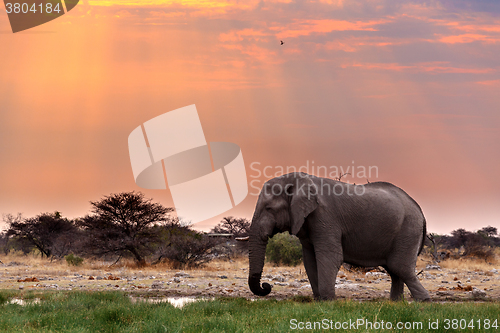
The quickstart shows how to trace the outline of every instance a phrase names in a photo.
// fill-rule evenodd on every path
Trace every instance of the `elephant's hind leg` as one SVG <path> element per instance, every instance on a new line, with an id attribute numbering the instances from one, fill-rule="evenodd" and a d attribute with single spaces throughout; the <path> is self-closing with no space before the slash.
<path id="1" fill-rule="evenodd" d="M 391 284 L 390 299 L 393 301 L 399 301 L 404 299 L 403 293 L 404 289 L 404 283 L 402 279 L 391 271 L 385 266 L 384 267 L 391 277 Z"/>
<path id="2" fill-rule="evenodd" d="M 415 300 L 424 301 L 430 301 L 430 296 L 428 292 L 422 285 L 418 279 L 414 271 L 415 263 L 408 265 L 392 265 L 388 264 L 388 270 L 393 274 L 398 276 L 400 280 L 404 282 L 408 287 L 410 291 L 412 296 Z M 391 300 L 393 294 L 391 289 Z M 393 289 L 394 287 L 394 279 L 393 281 Z M 402 288 L 400 287 L 402 293 Z"/>

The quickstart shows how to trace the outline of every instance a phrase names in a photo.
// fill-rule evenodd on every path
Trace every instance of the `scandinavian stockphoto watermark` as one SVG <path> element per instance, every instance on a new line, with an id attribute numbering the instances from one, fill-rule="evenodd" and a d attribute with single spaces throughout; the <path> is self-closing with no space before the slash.
<path id="1" fill-rule="evenodd" d="M 177 215 L 185 220 L 194 223 L 208 219 L 225 212 L 242 202 L 248 194 L 248 183 L 242 153 L 239 146 L 233 143 L 225 142 L 213 142 L 207 143 L 195 105 L 191 105 L 165 113 L 147 121 L 133 130 L 128 138 L 129 154 L 135 181 L 138 186 L 147 189 L 170 189 Z"/>
<path id="2" fill-rule="evenodd" d="M 79 0 L 4 0 L 5 7 L 13 33 L 25 30 L 44 24 L 61 16 L 72 10 L 79 2 Z"/>
<path id="3" fill-rule="evenodd" d="M 318 184 L 315 186 L 306 185 L 297 180 L 293 191 L 300 191 L 315 195 L 363 195 L 365 191 L 364 185 L 358 183 L 370 180 L 378 179 L 379 171 L 378 166 L 369 166 L 357 165 L 352 160 L 352 165 L 342 166 L 330 165 L 332 166 L 316 165 L 314 161 L 307 161 L 301 166 L 264 166 L 259 162 L 254 162 L 249 165 L 251 170 L 249 186 L 251 187 L 250 195 L 257 196 L 261 193 L 261 188 L 266 194 L 277 195 L 284 193 L 288 195 L 292 195 L 292 187 L 284 187 L 277 183 L 267 187 L 263 187 L 264 179 L 268 179 L 295 172 L 313 175 L 324 178 L 328 178 L 336 180 L 342 180 L 342 182 L 331 182 L 326 179 L 320 179 Z"/>

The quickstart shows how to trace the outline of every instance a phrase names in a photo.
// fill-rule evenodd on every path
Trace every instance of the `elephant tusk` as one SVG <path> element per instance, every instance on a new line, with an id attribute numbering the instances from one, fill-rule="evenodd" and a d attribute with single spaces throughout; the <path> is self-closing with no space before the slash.
<path id="1" fill-rule="evenodd" d="M 240 241 L 247 241 L 249 240 L 249 236 L 245 236 L 247 237 L 236 237 L 235 240 Z"/>

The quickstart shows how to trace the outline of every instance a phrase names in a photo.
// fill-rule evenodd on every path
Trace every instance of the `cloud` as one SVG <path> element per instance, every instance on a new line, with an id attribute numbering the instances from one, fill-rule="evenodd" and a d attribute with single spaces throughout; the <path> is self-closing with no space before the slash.
<path id="1" fill-rule="evenodd" d="M 486 86 L 500 86 L 500 79 L 496 79 L 498 80 L 490 80 L 474 82 L 477 84 L 483 85 Z"/>
<path id="2" fill-rule="evenodd" d="M 361 21 L 354 21 L 354 22 L 343 20 L 323 19 L 319 20 L 309 19 L 307 20 L 296 20 L 293 22 L 284 26 L 273 27 L 269 30 L 275 31 L 277 36 L 281 38 L 290 38 L 315 34 L 324 34 L 336 31 L 376 31 L 375 26 L 387 22 L 387 20 L 369 21 L 365 22 Z"/>
<path id="3" fill-rule="evenodd" d="M 470 43 L 478 41 L 480 41 L 492 43 L 499 42 L 500 38 L 493 38 L 485 35 L 473 34 L 461 34 L 463 35 L 448 36 L 440 38 L 439 41 L 445 43 L 451 44 L 464 43 Z"/>
<path id="4" fill-rule="evenodd" d="M 382 70 L 386 71 L 409 72 L 425 72 L 433 74 L 455 73 L 456 74 L 484 74 L 497 72 L 496 70 L 491 68 L 464 68 L 451 66 L 447 66 L 448 62 L 433 62 L 429 63 L 420 63 L 412 65 L 401 65 L 397 63 L 360 63 L 344 64 L 340 66 L 343 68 L 347 68 L 351 67 L 364 69 L 367 70 Z"/>
<path id="5" fill-rule="evenodd" d="M 261 30 L 257 30 L 250 28 L 247 29 L 244 29 L 235 31 L 231 31 L 227 33 L 223 33 L 219 35 L 219 40 L 223 42 L 237 42 L 245 40 L 251 40 L 258 41 L 263 39 L 268 40 L 262 37 L 267 37 L 271 35 L 270 33 L 267 33 Z"/>

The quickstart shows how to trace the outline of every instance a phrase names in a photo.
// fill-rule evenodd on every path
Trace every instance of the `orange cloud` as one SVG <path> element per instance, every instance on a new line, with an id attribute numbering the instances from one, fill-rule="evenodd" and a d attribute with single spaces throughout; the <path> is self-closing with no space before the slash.
<path id="1" fill-rule="evenodd" d="M 88 5 L 95 7 L 114 7 L 112 6 L 144 8 L 153 7 L 172 7 L 179 8 L 179 7 L 197 10 L 190 13 L 190 16 L 195 17 L 203 17 L 227 14 L 228 11 L 235 10 L 242 10 L 246 11 L 254 9 L 258 5 L 259 1 L 257 0 L 250 0 L 234 2 L 229 0 L 224 0 L 220 1 L 214 0 L 151 0 L 147 1 L 135 0 L 89 0 Z"/>
<path id="2" fill-rule="evenodd" d="M 479 24 L 471 25 L 464 25 L 460 24 L 457 22 L 452 22 L 454 23 L 450 23 L 450 25 L 453 25 L 455 29 L 470 32 L 484 31 L 487 32 L 499 32 L 500 34 L 500 22 L 499 22 L 495 25 L 483 25 Z"/>
<path id="3" fill-rule="evenodd" d="M 156 7 L 160 6 L 181 5 L 191 7 L 247 7 L 255 5 L 259 1 L 252 1 L 254 0 L 240 2 L 237 4 L 231 1 L 198 0 L 151 0 L 147 1 L 137 0 L 89 0 L 88 4 L 92 6 L 121 6 L 144 7 Z"/>
<path id="4" fill-rule="evenodd" d="M 401 71 L 414 68 L 414 66 L 403 66 L 396 63 L 353 63 L 351 64 L 345 64 L 341 65 L 341 68 L 355 67 L 360 68 L 372 70 L 374 69 L 377 70 L 377 69 L 386 70 L 397 71 Z"/>
<path id="5" fill-rule="evenodd" d="M 232 44 L 230 45 L 222 45 L 222 47 L 228 49 L 237 50 L 246 55 L 250 56 L 251 59 L 256 60 L 269 64 L 276 64 L 281 63 L 285 60 L 278 59 L 276 56 L 276 52 L 260 47 L 256 45 L 252 45 L 244 46 L 240 44 Z"/>
<path id="6" fill-rule="evenodd" d="M 150 14 L 152 17 L 157 18 L 168 18 L 186 16 L 186 13 L 184 12 L 169 12 L 155 11 L 151 11 Z"/>
<path id="7" fill-rule="evenodd" d="M 323 3 L 339 7 L 343 7 L 345 0 L 319 0 L 320 3 Z"/>
<path id="8" fill-rule="evenodd" d="M 373 26 L 388 22 L 384 20 L 363 22 L 359 21 L 353 22 L 342 20 L 321 19 L 323 20 L 298 20 L 284 27 L 270 27 L 271 30 L 277 31 L 277 35 L 281 38 L 285 38 L 296 37 L 314 34 L 315 33 L 322 34 L 334 31 L 378 31 Z"/>
<path id="9" fill-rule="evenodd" d="M 248 29 L 245 29 L 237 31 L 231 31 L 227 33 L 224 33 L 220 34 L 219 39 L 220 41 L 225 42 L 231 41 L 232 42 L 241 41 L 245 39 L 252 39 L 257 41 L 263 39 L 260 37 L 269 36 L 270 34 L 257 30 L 251 29 L 252 28 Z"/>

